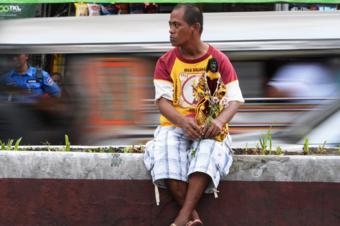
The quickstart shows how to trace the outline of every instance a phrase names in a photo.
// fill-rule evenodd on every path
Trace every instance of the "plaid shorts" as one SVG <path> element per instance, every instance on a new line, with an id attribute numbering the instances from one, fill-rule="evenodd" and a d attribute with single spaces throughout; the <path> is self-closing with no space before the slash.
<path id="1" fill-rule="evenodd" d="M 191 141 L 186 138 L 183 130 L 180 128 L 172 126 L 158 126 L 155 132 L 153 140 L 149 141 L 146 145 L 144 159 L 145 166 L 151 173 L 153 181 L 157 186 L 165 188 L 164 179 L 174 179 L 187 182 L 190 174 L 197 172 L 205 173 L 211 177 L 211 182 L 205 192 L 210 193 L 216 188 L 217 188 L 221 177 L 229 173 L 229 169 L 232 163 L 231 148 L 231 139 L 229 134 L 223 142 L 219 142 L 212 139 L 206 139 Z M 192 152 L 196 149 L 195 153 Z"/>

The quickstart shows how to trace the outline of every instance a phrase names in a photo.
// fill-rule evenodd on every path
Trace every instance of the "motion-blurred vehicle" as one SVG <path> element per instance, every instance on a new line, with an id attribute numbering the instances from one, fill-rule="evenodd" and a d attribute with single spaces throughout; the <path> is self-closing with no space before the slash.
<path id="1" fill-rule="evenodd" d="M 19 104 L 2 101 L 0 109 L 0 139 L 23 137 L 23 143 L 36 144 L 46 141 L 59 145 L 64 142 L 64 134 L 69 134 L 72 144 L 136 144 L 143 143 L 152 137 L 155 128 L 158 123 L 159 113 L 153 102 L 154 90 L 152 81 L 154 66 L 159 56 L 171 48 L 169 41 L 168 26 L 169 14 L 124 15 L 103 17 L 36 18 L 0 21 L 0 74 L 8 70 L 8 54 L 28 53 L 51 74 L 56 67 L 63 76 L 63 90 L 67 94 L 57 101 L 51 102 L 46 100 L 34 106 L 23 106 Z M 246 13 L 208 13 L 204 15 L 204 30 L 202 38 L 228 55 L 238 74 L 242 91 L 246 101 L 232 121 L 230 128 L 231 134 L 239 134 L 271 128 L 276 132 L 294 124 L 298 117 L 324 103 L 324 99 L 333 99 L 338 97 L 314 97 L 312 102 L 305 99 L 281 97 L 268 98 L 267 84 L 281 66 L 292 62 L 303 63 L 316 63 L 335 70 L 339 70 L 339 64 L 334 64 L 340 56 L 340 12 L 248 12 Z"/>
<path id="2" fill-rule="evenodd" d="M 340 142 L 340 99 L 335 100 L 329 100 L 327 104 L 318 106 L 316 109 L 303 115 L 303 117 L 299 117 L 294 124 L 283 130 L 271 133 L 272 144 L 274 148 L 282 145 L 295 147 L 294 143 L 301 146 L 308 140 L 308 144 L 312 146 L 326 146 L 339 148 Z M 233 143 L 234 147 L 242 148 L 249 147 L 260 147 L 260 139 L 267 137 L 270 130 L 266 131 L 259 131 L 251 133 L 238 134 L 233 136 Z"/>

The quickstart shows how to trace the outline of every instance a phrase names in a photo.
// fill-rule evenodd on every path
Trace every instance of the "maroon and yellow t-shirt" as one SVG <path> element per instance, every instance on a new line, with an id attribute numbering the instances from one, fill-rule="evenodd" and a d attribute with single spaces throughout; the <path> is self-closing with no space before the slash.
<path id="1" fill-rule="evenodd" d="M 227 87 L 227 91 L 226 96 L 229 101 L 235 101 L 244 102 L 241 91 L 239 87 L 237 75 L 227 56 L 209 44 L 209 48 L 206 54 L 200 58 L 193 60 L 184 59 L 180 54 L 179 49 L 175 48 L 169 51 L 159 58 L 157 62 L 154 74 L 155 96 L 156 100 L 162 97 L 172 101 L 173 105 L 177 111 L 186 116 L 191 117 L 195 117 L 195 103 L 193 93 L 193 84 L 197 83 L 197 80 L 205 73 L 208 61 L 211 58 L 215 58 L 217 61 L 222 80 Z M 173 125 L 167 118 L 162 115 L 160 118 L 160 124 L 163 126 L 168 126 Z"/>

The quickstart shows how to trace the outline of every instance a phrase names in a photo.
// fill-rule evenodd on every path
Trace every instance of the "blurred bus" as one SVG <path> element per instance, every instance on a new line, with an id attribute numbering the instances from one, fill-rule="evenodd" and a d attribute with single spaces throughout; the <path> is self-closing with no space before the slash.
<path id="1" fill-rule="evenodd" d="M 23 106 L 19 104 L 2 101 L 0 111 L 0 140 L 23 137 L 23 142 L 29 144 L 40 144 L 44 142 L 59 144 L 64 143 L 64 134 L 69 134 L 72 144 L 140 144 L 151 138 L 158 123 L 159 113 L 153 102 L 154 90 L 152 81 L 155 64 L 159 56 L 170 49 L 168 26 L 169 14 L 126 15 L 99 17 L 77 17 L 20 19 L 0 21 L 0 75 L 10 70 L 10 55 L 24 53 L 30 54 L 33 66 L 38 63 L 48 72 L 56 71 L 62 74 L 63 79 L 62 88 L 65 94 L 61 99 L 50 101 L 45 99 L 35 106 Z M 243 133 L 263 129 L 280 130 L 292 124 L 300 116 L 313 109 L 320 109 L 325 100 L 338 98 L 338 90 L 340 66 L 340 12 L 249 12 L 245 13 L 208 13 L 204 15 L 203 40 L 219 49 L 229 56 L 238 74 L 242 91 L 246 101 L 232 121 L 231 126 L 231 133 Z M 318 65 L 326 69 L 332 77 L 330 89 L 336 90 L 327 96 L 310 95 L 306 96 L 273 95 L 268 84 L 283 67 L 291 64 Z"/>

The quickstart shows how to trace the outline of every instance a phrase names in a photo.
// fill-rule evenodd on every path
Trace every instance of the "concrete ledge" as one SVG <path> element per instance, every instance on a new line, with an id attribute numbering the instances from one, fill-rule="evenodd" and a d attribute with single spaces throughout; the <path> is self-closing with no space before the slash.
<path id="1" fill-rule="evenodd" d="M 133 180 L 150 179 L 149 173 L 147 172 L 143 163 L 143 158 L 142 154 L 121 154 L 99 153 L 64 152 L 29 151 L 22 151 L 16 152 L 12 151 L 0 152 L 0 178 L 25 178 L 48 179 L 84 179 L 129 180 Z"/>
<path id="2" fill-rule="evenodd" d="M 226 180 L 243 181 L 266 181 L 297 182 L 340 182 L 340 156 L 296 156 L 298 155 L 290 156 L 265 156 L 243 155 L 234 156 L 234 163 L 230 170 L 230 174 L 225 178 Z"/>
<path id="3" fill-rule="evenodd" d="M 89 226 L 169 226 L 177 214 L 178 206 L 169 195 L 167 191 L 160 190 L 161 206 L 155 206 L 154 190 L 149 174 L 144 167 L 142 154 L 110 154 L 104 153 L 8 151 L 0 151 L 0 225 L 18 225 L 35 226 L 39 225 L 70 226 L 76 225 Z M 229 175 L 222 180 L 219 187 L 219 199 L 214 199 L 213 195 L 204 195 L 198 207 L 199 212 L 206 226 L 271 226 L 275 225 L 284 226 L 318 226 L 322 225 L 333 226 L 338 226 L 340 222 L 340 170 L 340 156 L 240 156 L 234 156 L 234 162 Z"/>
<path id="4" fill-rule="evenodd" d="M 22 151 L 18 152 L 10 151 L 2 151 L 0 154 L 0 178 L 22 178 L 51 179 L 84 179 L 127 180 L 147 180 L 151 179 L 143 163 L 143 154 L 125 154 L 66 152 Z M 226 181 L 280 181 L 303 182 L 340 182 L 340 156 L 300 156 L 296 155 L 290 156 L 265 156 L 243 155 L 234 155 L 234 161 L 228 176 L 222 179 Z"/>

